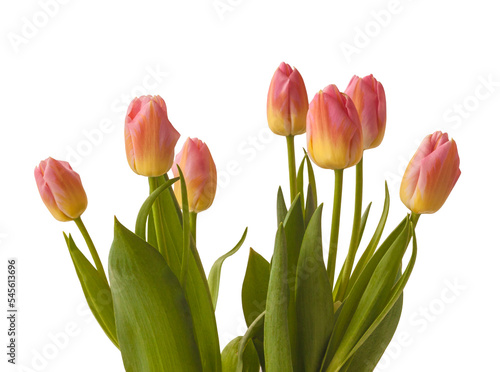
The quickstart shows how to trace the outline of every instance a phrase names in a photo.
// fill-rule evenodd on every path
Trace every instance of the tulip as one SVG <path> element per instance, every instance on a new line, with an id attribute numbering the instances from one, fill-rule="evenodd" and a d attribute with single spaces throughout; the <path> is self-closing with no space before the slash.
<path id="1" fill-rule="evenodd" d="M 173 170 L 174 176 L 178 177 L 179 173 L 177 168 L 177 164 L 182 171 L 185 179 L 190 212 L 198 213 L 209 208 L 214 200 L 217 186 L 217 173 L 215 164 L 207 145 L 197 138 L 188 138 L 180 151 L 175 158 Z M 182 200 L 180 183 L 176 182 L 174 188 L 174 192 L 180 205 L 182 205 Z"/>
<path id="2" fill-rule="evenodd" d="M 430 135 L 426 136 L 408 165 L 403 177 L 400 190 L 400 197 L 404 204 L 415 214 L 427 214 L 434 213 L 440 209 L 446 200 L 457 181 L 461 173 L 459 167 L 460 161 L 456 143 L 453 139 L 449 140 L 447 133 L 438 131 Z"/>
<path id="3" fill-rule="evenodd" d="M 274 74 L 269 89 L 267 101 L 267 112 L 268 124 L 271 130 L 276 134 L 284 136 L 292 136 L 305 133 L 306 129 L 306 119 L 308 107 L 308 97 L 304 82 L 299 72 L 294 67 L 293 69 L 287 64 L 282 62 Z"/>
<path id="4" fill-rule="evenodd" d="M 129 165 L 134 172 L 140 175 L 151 177 L 156 177 L 164 175 L 171 167 L 173 162 L 175 147 L 180 135 L 170 122 L 167 116 L 167 111 L 165 101 L 159 96 L 142 96 L 133 100 L 129 106 L 126 116 L 125 123 L 125 142 L 127 158 Z"/>
<path id="5" fill-rule="evenodd" d="M 362 129 L 356 108 L 352 100 L 345 94 L 341 93 L 335 85 L 329 85 L 322 91 L 316 94 L 311 103 L 307 116 L 307 141 L 308 151 L 311 158 L 317 165 L 323 168 L 337 170 L 347 168 L 357 164 L 361 160 L 363 152 L 362 133 Z"/>
<path id="6" fill-rule="evenodd" d="M 40 162 L 39 166 L 35 168 L 34 174 L 39 192 L 44 203 L 54 217 L 58 220 L 63 222 L 74 220 L 80 217 L 86 209 L 88 203 L 86 194 L 81 182 L 80 176 L 75 172 L 67 162 L 63 161 L 59 161 L 52 158 L 49 158 Z"/>
<path id="7" fill-rule="evenodd" d="M 353 101 L 357 109 L 362 127 L 363 133 L 363 145 L 364 149 L 374 148 L 380 145 L 384 137 L 386 125 L 386 101 L 384 89 L 381 83 L 376 80 L 372 74 L 363 78 L 357 76 L 353 76 L 345 92 Z"/>

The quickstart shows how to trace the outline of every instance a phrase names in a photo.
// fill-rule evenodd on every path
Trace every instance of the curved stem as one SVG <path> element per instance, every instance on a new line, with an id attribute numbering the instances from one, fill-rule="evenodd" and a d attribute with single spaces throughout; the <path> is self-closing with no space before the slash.
<path id="1" fill-rule="evenodd" d="M 156 200 L 153 205 L 152 212 L 153 210 L 153 216 L 156 235 L 158 250 L 168 262 L 168 256 L 166 252 L 166 240 L 164 228 L 162 221 L 162 213 L 159 201 L 160 200 Z M 148 177 L 150 189 L 150 193 L 154 192 L 158 186 L 158 180 L 154 177 Z"/>
<path id="2" fill-rule="evenodd" d="M 339 230 L 340 221 L 341 203 L 342 196 L 343 174 L 343 169 L 339 170 L 335 170 L 335 181 L 334 200 L 332 218 L 332 224 L 330 241 L 327 270 L 329 278 L 330 284 L 333 289 L 333 284 L 335 272 L 336 259 L 338 246 Z"/>
<path id="3" fill-rule="evenodd" d="M 416 226 L 421 215 L 419 214 L 415 214 L 417 213 L 412 212 L 410 218 L 413 224 L 414 228 L 416 228 Z"/>
<path id="4" fill-rule="evenodd" d="M 191 235 L 192 235 L 195 242 L 196 244 L 196 229 L 197 217 L 197 213 L 195 212 L 191 212 L 189 213 L 190 227 Z"/>
<path id="5" fill-rule="evenodd" d="M 296 170 L 295 159 L 294 140 L 294 136 L 292 135 L 286 137 L 287 142 L 288 158 L 289 173 L 290 189 L 291 202 L 292 204 L 297 194 Z"/>
<path id="6" fill-rule="evenodd" d="M 356 178 L 355 201 L 353 224 L 352 232 L 348 254 L 346 258 L 344 270 L 342 272 L 342 276 L 340 279 L 340 285 L 338 294 L 336 300 L 343 301 L 344 297 L 352 270 L 357 249 L 359 245 L 359 237 L 361 217 L 362 207 L 363 181 L 363 157 L 360 162 L 356 166 Z"/>
<path id="7" fill-rule="evenodd" d="M 85 240 L 96 266 L 97 271 L 98 271 L 107 283 L 107 279 L 106 274 L 101 261 L 94 244 L 80 216 L 74 220 L 80 231 Z"/>

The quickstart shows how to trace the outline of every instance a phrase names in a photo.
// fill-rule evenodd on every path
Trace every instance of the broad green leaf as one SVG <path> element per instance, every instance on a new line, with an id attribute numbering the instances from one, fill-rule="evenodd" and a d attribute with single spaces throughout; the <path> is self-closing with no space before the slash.
<path id="1" fill-rule="evenodd" d="M 250 247 L 250 252 L 246 271 L 242 287 L 242 306 L 246 322 L 249 327 L 254 321 L 266 308 L 266 302 L 270 273 L 270 265 L 265 258 L 264 258 Z"/>
<path id="2" fill-rule="evenodd" d="M 403 304 L 403 295 L 401 295 L 387 315 L 379 325 L 360 347 L 350 360 L 348 372 L 372 372 L 383 355 L 391 340 L 395 332 L 401 316 Z"/>
<path id="3" fill-rule="evenodd" d="M 412 255 L 405 271 L 401 277 L 394 286 L 391 291 L 390 298 L 386 305 L 360 339 L 352 349 L 350 353 L 347 355 L 346 360 L 352 357 L 362 346 L 377 329 L 381 325 L 384 320 L 397 305 L 398 301 L 402 298 L 403 291 L 413 270 L 416 261 L 417 251 L 417 242 L 414 228 L 412 228 L 413 245 L 412 248 Z"/>
<path id="4" fill-rule="evenodd" d="M 217 302 L 219 291 L 220 279 L 222 266 L 225 259 L 231 256 L 237 252 L 240 248 L 244 242 L 247 234 L 248 228 L 246 228 L 240 240 L 233 249 L 228 252 L 216 260 L 211 269 L 209 274 L 208 281 L 214 308 L 215 310 Z"/>
<path id="5" fill-rule="evenodd" d="M 240 343 L 242 336 L 238 336 L 229 343 L 224 349 L 222 353 L 222 372 L 234 372 L 237 370 L 239 353 L 239 349 Z M 250 340 L 243 351 L 242 366 L 241 372 L 259 372 L 260 366 L 259 359 L 257 353 L 253 344 L 251 340 Z"/>
<path id="6" fill-rule="evenodd" d="M 298 195 L 293 202 L 285 218 L 284 225 L 284 232 L 286 237 L 287 247 L 287 279 L 290 289 L 288 316 L 289 324 L 288 329 L 289 333 L 293 366 L 297 368 L 299 363 L 298 356 L 297 324 L 295 300 L 295 289 L 297 270 L 297 264 L 301 246 L 304 235 L 304 225 L 303 214 L 300 203 L 300 195 Z"/>
<path id="7" fill-rule="evenodd" d="M 145 201 L 141 207 L 137 217 L 136 222 L 135 233 L 144 240 L 146 240 L 146 224 L 148 216 L 152 216 L 151 210 L 157 198 L 169 187 L 180 178 L 175 178 L 165 183 L 160 186 L 153 192 L 149 196 Z"/>
<path id="8" fill-rule="evenodd" d="M 408 217 L 406 216 L 403 220 L 386 239 L 369 262 L 354 285 L 352 290 L 346 299 L 342 304 L 341 311 L 340 309 L 334 314 L 340 313 L 337 320 L 334 325 L 334 329 L 332 334 L 332 338 L 329 343 L 325 361 L 324 362 L 325 367 L 329 365 L 338 347 L 344 336 L 346 330 L 356 310 L 360 300 L 378 264 L 382 258 L 387 252 L 392 245 L 396 243 L 398 239 L 406 239 L 409 227 Z M 327 371 L 324 367 L 322 371 Z"/>
<path id="9" fill-rule="evenodd" d="M 283 223 L 288 212 L 283 194 L 281 187 L 279 187 L 277 197 L 277 224 Z"/>
<path id="10" fill-rule="evenodd" d="M 67 245 L 80 283 L 89 307 L 100 326 L 115 346 L 119 347 L 116 329 L 113 304 L 111 292 L 109 285 L 98 272 L 95 268 L 77 247 L 71 235 L 67 236 L 64 234 Z"/>
<path id="11" fill-rule="evenodd" d="M 347 357 L 361 337 L 366 331 L 386 304 L 390 297 L 391 289 L 396 278 L 403 257 L 410 238 L 411 231 L 411 227 L 407 219 L 404 230 L 391 245 L 383 255 L 379 254 L 381 249 L 376 253 L 354 286 L 350 296 L 346 301 L 346 306 L 350 299 L 356 300 L 359 296 L 359 301 L 336 351 L 333 361 L 328 370 L 328 372 L 338 371 L 349 358 Z"/>
<path id="12" fill-rule="evenodd" d="M 296 308 L 298 332 L 299 370 L 307 372 L 317 372 L 321 366 L 322 360 L 333 329 L 333 300 L 327 272 L 324 262 L 322 246 L 321 221 L 322 205 L 320 205 L 312 216 L 311 221 L 305 233 L 298 262 L 296 293 Z"/>
<path id="13" fill-rule="evenodd" d="M 387 220 L 389 211 L 390 201 L 389 190 L 388 192 L 387 181 L 385 184 L 385 199 L 382 214 L 376 229 L 373 235 L 371 240 L 368 245 L 363 254 L 359 260 L 354 270 L 348 285 L 347 292 L 348 294 L 356 281 L 364 268 L 373 255 L 379 243 Z"/>
<path id="14" fill-rule="evenodd" d="M 243 372 L 245 363 L 244 357 L 245 355 L 245 350 L 249 344 L 258 345 L 255 349 L 257 354 L 257 358 L 260 359 L 260 364 L 263 370 L 265 369 L 264 365 L 265 363 L 264 359 L 258 354 L 258 350 L 262 345 L 262 341 L 257 336 L 263 333 L 265 315 L 265 311 L 261 313 L 249 327 L 245 335 L 241 338 L 238 351 L 238 359 L 236 371 L 239 372 Z"/>
<path id="15" fill-rule="evenodd" d="M 178 280 L 159 252 L 153 247 L 116 221 L 115 226 L 115 235 L 109 259 L 111 287 L 114 305 L 118 338 L 126 371 L 136 372 L 193 371 L 203 371 L 201 358 L 196 341 L 190 309 Z"/>
<path id="16" fill-rule="evenodd" d="M 293 371 L 291 350 L 288 327 L 288 313 L 289 289 L 287 273 L 287 248 L 285 234 L 283 225 L 280 225 L 277 232 L 273 259 L 273 263 L 271 267 L 269 286 L 266 304 L 266 312 L 264 324 L 264 348 L 266 364 L 266 370 L 269 372 L 289 372 Z"/>
<path id="17" fill-rule="evenodd" d="M 286 236 L 288 265 L 288 280 L 292 297 L 295 295 L 295 282 L 297 267 L 297 263 L 304 234 L 305 231 L 302 211 L 300 206 L 299 197 L 297 196 L 293 202 L 287 214 L 283 223 L 284 231 Z"/>
<path id="18" fill-rule="evenodd" d="M 194 242 L 190 239 L 190 254 L 188 254 L 188 263 L 186 272 L 185 295 L 188 301 L 190 307 L 196 334 L 196 339 L 199 346 L 204 371 L 217 372 L 221 371 L 220 349 L 213 304 L 206 276 Z M 168 192 L 161 193 L 157 200 L 161 203 L 162 213 L 164 217 L 163 226 L 169 240 L 167 247 L 169 254 L 169 266 L 179 280 L 181 276 L 181 267 L 183 252 L 183 224 L 178 211 L 178 203 L 170 187 Z"/>

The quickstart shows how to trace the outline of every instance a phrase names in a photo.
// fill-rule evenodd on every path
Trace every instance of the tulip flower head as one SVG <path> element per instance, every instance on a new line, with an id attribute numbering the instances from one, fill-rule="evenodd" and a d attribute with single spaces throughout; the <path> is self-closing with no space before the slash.
<path id="1" fill-rule="evenodd" d="M 297 135 L 305 133 L 306 129 L 306 118 L 308 107 L 308 97 L 304 82 L 299 72 L 287 64 L 282 62 L 274 74 L 269 89 L 267 101 L 267 112 L 268 124 L 271 130 L 276 134 L 284 136 Z"/>
<path id="2" fill-rule="evenodd" d="M 182 171 L 185 179 L 187 191 L 189 207 L 190 212 L 198 213 L 209 208 L 214 201 L 217 185 L 217 176 L 216 167 L 207 145 L 197 138 L 188 138 L 180 151 L 175 158 L 173 169 L 174 177 L 179 175 L 177 164 Z M 174 192 L 180 205 L 182 205 L 181 187 L 180 182 L 176 182 L 174 186 Z"/>
<path id="3" fill-rule="evenodd" d="M 408 165 L 403 177 L 400 190 L 400 196 L 402 201 L 411 211 L 417 214 L 429 214 L 438 211 L 443 205 L 457 181 L 461 173 L 459 167 L 460 161 L 456 143 L 453 139 L 449 140 L 447 134 L 438 131 L 430 135 L 426 136 Z"/>
<path id="4" fill-rule="evenodd" d="M 372 74 L 361 79 L 357 76 L 353 76 L 345 92 L 353 101 L 357 109 L 362 127 L 363 133 L 363 145 L 364 149 L 374 148 L 380 145 L 384 137 L 386 125 L 386 101 L 385 92 L 382 84 L 375 79 Z"/>
<path id="5" fill-rule="evenodd" d="M 317 93 L 311 102 L 307 116 L 307 141 L 308 151 L 311 158 L 318 166 L 328 169 L 344 169 L 355 165 L 361 160 L 363 152 L 362 128 L 356 108 L 350 97 L 345 94 L 341 93 L 335 85 L 329 85 L 324 90 Z"/>
<path id="6" fill-rule="evenodd" d="M 169 171 L 172 165 L 175 152 L 175 147 L 180 135 L 170 122 L 167 116 L 167 111 L 165 101 L 159 96 L 142 96 L 133 100 L 129 106 L 126 116 L 125 123 L 125 142 L 127 158 L 129 165 L 134 172 L 140 175 L 151 177 L 161 176 Z"/>
<path id="7" fill-rule="evenodd" d="M 63 222 L 73 220 L 81 216 L 86 209 L 88 203 L 86 194 L 81 182 L 80 176 L 75 172 L 67 162 L 63 161 L 59 161 L 52 158 L 49 158 L 40 162 L 39 166 L 35 168 L 34 174 L 39 192 L 44 203 L 54 217 L 58 220 Z"/>

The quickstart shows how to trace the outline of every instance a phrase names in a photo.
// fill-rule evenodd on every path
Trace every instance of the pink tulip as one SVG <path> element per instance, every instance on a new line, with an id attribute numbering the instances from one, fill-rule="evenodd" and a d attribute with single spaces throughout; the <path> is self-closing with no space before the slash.
<path id="1" fill-rule="evenodd" d="M 86 209 L 88 203 L 86 194 L 81 182 L 80 176 L 75 172 L 67 162 L 63 161 L 59 161 L 52 158 L 49 158 L 40 162 L 39 166 L 35 168 L 34 174 L 39 192 L 44 203 L 54 217 L 60 221 L 70 221 L 79 217 Z"/>
<path id="2" fill-rule="evenodd" d="M 304 82 L 299 72 L 294 67 L 293 69 L 287 64 L 282 62 L 274 74 L 269 89 L 267 101 L 267 112 L 268 124 L 271 130 L 276 134 L 286 136 L 303 134 L 306 130 L 306 118 L 308 107 L 308 97 Z"/>
<path id="3" fill-rule="evenodd" d="M 215 164 L 207 145 L 197 138 L 188 138 L 181 150 L 176 156 L 173 168 L 173 172 L 176 177 L 179 175 L 177 168 L 177 164 L 181 169 L 185 178 L 190 212 L 194 212 L 198 213 L 209 208 L 214 200 L 217 186 L 217 173 Z M 174 192 L 180 205 L 182 205 L 181 187 L 180 182 L 176 182 L 174 186 Z"/>
<path id="4" fill-rule="evenodd" d="M 341 93 L 335 85 L 329 85 L 324 90 L 317 93 L 311 102 L 307 117 L 307 141 L 308 151 L 311 158 L 318 166 L 328 169 L 344 169 L 357 164 L 361 159 L 363 153 L 362 134 L 362 130 L 358 114 L 355 106 L 352 100 L 345 94 Z"/>
<path id="5" fill-rule="evenodd" d="M 386 101 L 385 92 L 382 84 L 375 79 L 372 74 L 361 79 L 357 76 L 353 76 L 345 92 L 353 101 L 358 111 L 363 131 L 363 145 L 364 149 L 376 148 L 382 141 L 385 133 L 386 123 Z"/>
<path id="6" fill-rule="evenodd" d="M 129 106 L 126 117 L 125 124 L 125 143 L 128 162 L 133 171 L 140 175 L 151 177 L 155 177 L 163 175 L 171 168 L 175 151 L 175 147 L 180 135 L 170 122 L 167 116 L 167 111 L 165 101 L 159 96 L 142 96 L 133 100 Z"/>
<path id="7" fill-rule="evenodd" d="M 408 165 L 401 184 L 400 195 L 402 201 L 411 211 L 417 214 L 421 214 L 425 213 L 429 214 L 438 211 L 443 205 L 457 181 L 461 173 L 459 167 L 460 161 L 456 144 L 454 140 L 449 140 L 447 134 L 438 131 L 430 135 L 426 136 Z"/>

